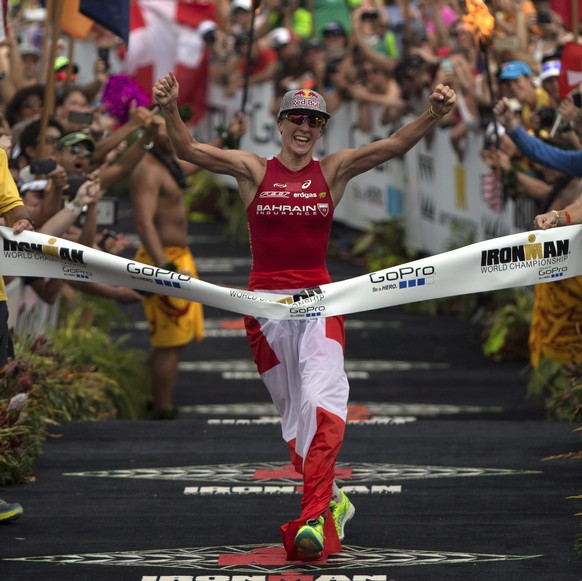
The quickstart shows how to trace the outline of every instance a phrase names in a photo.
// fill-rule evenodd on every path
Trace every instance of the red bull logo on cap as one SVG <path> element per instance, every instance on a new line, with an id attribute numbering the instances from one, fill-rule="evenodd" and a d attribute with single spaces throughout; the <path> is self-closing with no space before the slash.
<path id="1" fill-rule="evenodd" d="M 305 90 L 297 91 L 293 96 L 291 100 L 291 107 L 294 108 L 309 107 L 307 108 L 321 109 L 321 105 L 320 98 L 318 94 L 310 90 Z"/>
<path id="2" fill-rule="evenodd" d="M 299 96 L 307 97 L 311 97 L 318 98 L 318 94 L 312 91 L 307 89 L 303 89 L 295 93 L 293 97 L 301 97 Z"/>

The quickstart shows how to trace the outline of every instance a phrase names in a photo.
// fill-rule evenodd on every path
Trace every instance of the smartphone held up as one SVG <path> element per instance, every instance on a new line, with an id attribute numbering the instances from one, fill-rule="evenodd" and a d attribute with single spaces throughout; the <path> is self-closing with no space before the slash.
<path id="1" fill-rule="evenodd" d="M 93 122 L 93 113 L 91 112 L 73 111 L 69 111 L 67 118 L 68 122 L 80 125 L 91 125 Z"/>

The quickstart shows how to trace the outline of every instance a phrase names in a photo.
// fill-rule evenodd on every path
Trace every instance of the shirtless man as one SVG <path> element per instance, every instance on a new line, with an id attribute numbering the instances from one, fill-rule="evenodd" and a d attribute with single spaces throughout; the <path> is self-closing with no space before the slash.
<path id="1" fill-rule="evenodd" d="M 340 201 L 350 179 L 406 152 L 424 137 L 455 106 L 456 94 L 450 87 L 438 84 L 429 99 L 429 107 L 415 119 L 388 137 L 356 149 L 345 149 L 318 160 L 313 157 L 314 146 L 322 136 L 329 116 L 323 96 L 311 90 L 290 91 L 283 96 L 277 118 L 277 128 L 281 135 L 281 149 L 277 155 L 268 159 L 240 150 L 222 150 L 197 142 L 180 119 L 177 101 L 180 87 L 173 73 L 168 73 L 155 84 L 153 94 L 165 116 L 168 134 L 177 156 L 212 172 L 234 176 L 247 211 L 253 260 L 249 289 L 294 294 L 330 281 L 325 259 L 334 208 Z M 282 419 L 282 431 L 296 470 L 303 475 L 304 490 L 300 517 L 282 526 L 281 531 L 288 559 L 312 558 L 340 552 L 345 523 L 354 515 L 353 506 L 335 482 L 335 462 L 343 441 L 349 388 L 343 359 L 344 337 L 342 316 L 301 320 L 276 320 L 246 317 L 247 334 L 257 367 Z"/>
<path id="2" fill-rule="evenodd" d="M 166 131 L 164 117 L 156 114 L 152 122 L 158 126 L 151 146 L 130 176 L 130 192 L 134 210 L 135 225 L 142 244 L 135 257 L 137 261 L 193 276 L 197 276 L 196 266 L 188 245 L 188 216 L 183 201 L 186 177 L 201 169 L 193 164 L 177 160 Z M 181 353 L 184 347 L 194 339 L 201 341 L 204 335 L 203 325 L 204 321 L 202 305 L 182 299 L 161 295 L 153 295 L 142 301 L 150 332 L 151 351 L 148 360 L 152 373 L 153 389 L 153 405 L 152 418 L 157 419 L 171 419 L 177 417 L 177 411 L 172 404 Z M 229 136 L 239 139 L 246 130 L 246 121 L 240 116 L 231 123 L 228 130 Z M 225 143 L 220 136 L 208 146 L 219 147 Z"/>

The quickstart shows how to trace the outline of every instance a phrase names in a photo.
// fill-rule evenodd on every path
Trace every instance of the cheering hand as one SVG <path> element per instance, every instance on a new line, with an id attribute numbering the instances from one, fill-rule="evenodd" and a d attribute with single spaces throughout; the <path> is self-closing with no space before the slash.
<path id="1" fill-rule="evenodd" d="M 158 104 L 162 107 L 166 107 L 171 104 L 177 101 L 179 93 L 179 84 L 173 72 L 169 72 L 156 83 L 153 88 L 153 95 Z"/>

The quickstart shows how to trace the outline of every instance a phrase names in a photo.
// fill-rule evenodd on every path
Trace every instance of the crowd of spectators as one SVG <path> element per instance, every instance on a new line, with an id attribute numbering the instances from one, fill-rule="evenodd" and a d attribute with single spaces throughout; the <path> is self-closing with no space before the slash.
<path id="1" fill-rule="evenodd" d="M 226 23 L 204 22 L 201 29 L 209 51 L 212 82 L 222 88 L 226 97 L 233 95 L 245 82 L 247 55 L 252 58 L 248 80 L 250 84 L 273 81 L 274 97 L 270 110 L 275 116 L 282 94 L 291 89 L 313 89 L 324 95 L 330 113 L 349 100 L 358 104 L 360 130 L 368 131 L 374 118 L 389 132 L 398 128 L 407 114 L 419 114 L 435 81 L 452 85 L 458 94 L 458 110 L 441 123 L 450 129 L 451 146 L 462 164 L 466 138 L 472 134 L 483 140 L 482 157 L 490 170 L 486 178 L 489 205 L 498 212 L 509 197 L 528 199 L 531 215 L 569 203 L 578 190 L 578 182 L 529 163 L 492 122 L 491 110 L 496 100 L 504 96 L 511 98 L 515 112 L 526 128 L 540 138 L 563 147 L 581 147 L 578 136 L 582 128 L 579 95 L 573 94 L 560 101 L 558 89 L 562 48 L 566 42 L 578 42 L 573 32 L 565 27 L 559 14 L 552 11 L 549 0 L 492 0 L 483 4 L 494 19 L 494 26 L 485 41 L 467 16 L 473 2 L 450 0 L 265 0 L 252 18 L 252 0 L 232 0 L 230 18 Z M 248 48 L 250 21 L 255 20 L 252 51 Z"/>

